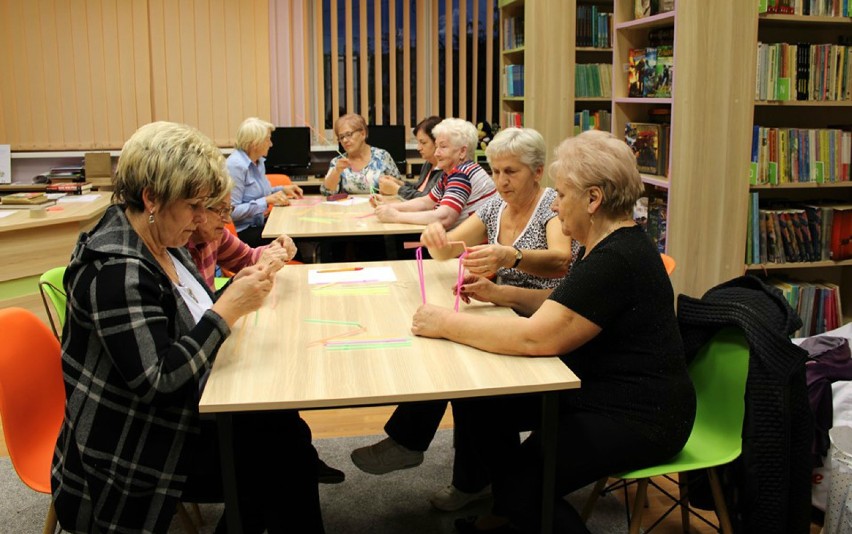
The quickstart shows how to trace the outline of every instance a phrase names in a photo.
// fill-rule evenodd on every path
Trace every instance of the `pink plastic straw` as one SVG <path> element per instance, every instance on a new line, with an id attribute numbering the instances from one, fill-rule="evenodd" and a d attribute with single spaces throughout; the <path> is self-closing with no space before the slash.
<path id="1" fill-rule="evenodd" d="M 422 304 L 426 305 L 425 284 L 423 269 L 423 257 L 422 247 L 418 247 L 416 250 L 416 256 L 420 285 Z"/>
<path id="2" fill-rule="evenodd" d="M 464 273 L 463 260 L 467 254 L 467 249 L 459 256 L 458 263 L 458 274 L 456 288 L 456 295 L 454 307 L 454 311 L 459 312 L 460 288 L 463 282 L 464 277 Z"/>

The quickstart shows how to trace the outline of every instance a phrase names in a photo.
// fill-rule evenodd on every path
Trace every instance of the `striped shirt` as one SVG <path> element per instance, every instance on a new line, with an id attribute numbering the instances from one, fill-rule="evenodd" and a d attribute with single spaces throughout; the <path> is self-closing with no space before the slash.
<path id="1" fill-rule="evenodd" d="M 429 197 L 440 206 L 448 206 L 460 214 L 453 226 L 456 226 L 469 217 L 473 213 L 490 197 L 495 193 L 495 185 L 486 171 L 478 164 L 469 160 L 444 173 L 440 179 L 429 193 Z"/>
<path id="2" fill-rule="evenodd" d="M 223 268 L 235 273 L 248 266 L 254 265 L 259 259 L 262 253 L 269 245 L 252 248 L 228 231 L 224 231 L 219 242 L 195 243 L 190 240 L 187 246 L 191 256 L 201 275 L 210 288 L 214 288 L 215 269 L 217 264 Z"/>

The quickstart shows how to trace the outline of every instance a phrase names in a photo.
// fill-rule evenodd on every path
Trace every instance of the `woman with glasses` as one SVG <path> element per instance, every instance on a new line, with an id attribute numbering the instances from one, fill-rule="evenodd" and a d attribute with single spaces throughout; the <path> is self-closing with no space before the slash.
<path id="1" fill-rule="evenodd" d="M 443 171 L 437 167 L 437 160 L 435 156 L 436 147 L 433 132 L 434 127 L 443 120 L 437 116 L 431 116 L 422 120 L 414 127 L 413 132 L 417 141 L 417 149 L 424 161 L 421 170 L 418 181 L 410 184 L 404 182 L 400 179 L 384 176 L 380 178 L 379 189 L 382 195 L 398 196 L 403 199 L 407 200 L 424 196 L 428 194 L 440 178 Z"/>
<path id="2" fill-rule="evenodd" d="M 380 178 L 385 175 L 400 180 L 401 175 L 393 159 L 387 151 L 367 144 L 368 134 L 366 122 L 362 116 L 355 114 L 347 114 L 338 118 L 334 125 L 334 133 L 345 152 L 331 160 L 329 170 L 321 187 L 321 192 L 326 195 L 343 192 L 354 194 L 370 194 L 378 191 Z"/>
<path id="3" fill-rule="evenodd" d="M 232 218 L 240 240 L 255 248 L 269 242 L 261 237 L 265 221 L 265 216 L 269 207 L 289 204 L 288 196 L 302 197 L 303 193 L 302 189 L 295 185 L 280 186 L 272 187 L 266 176 L 265 159 L 272 145 L 271 135 L 275 128 L 273 124 L 255 117 L 251 117 L 243 121 L 239 128 L 234 151 L 227 159 L 227 170 L 234 182 L 232 197 L 234 208 Z"/>

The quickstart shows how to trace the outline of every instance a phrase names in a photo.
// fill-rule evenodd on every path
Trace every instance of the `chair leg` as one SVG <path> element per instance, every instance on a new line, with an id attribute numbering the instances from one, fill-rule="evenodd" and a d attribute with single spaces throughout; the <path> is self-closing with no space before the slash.
<path id="1" fill-rule="evenodd" d="M 682 524 L 683 533 L 688 534 L 690 531 L 690 520 L 689 503 L 688 480 L 687 473 L 683 472 L 678 474 L 678 479 L 679 499 Z"/>
<path id="2" fill-rule="evenodd" d="M 591 493 L 588 497 L 581 513 L 581 518 L 584 523 L 587 522 L 600 495 L 607 483 L 609 477 L 603 477 L 597 481 Z"/>
<path id="3" fill-rule="evenodd" d="M 649 481 L 646 477 L 638 481 L 629 530 L 629 534 L 639 534 L 641 526 L 641 521 L 647 494 L 647 489 Z"/>
<path id="4" fill-rule="evenodd" d="M 56 514 L 54 506 L 52 500 L 51 500 L 48 511 L 46 516 L 43 530 L 43 534 L 54 534 L 58 523 Z"/>
<path id="5" fill-rule="evenodd" d="M 176 512 L 178 516 L 179 520 L 184 531 L 189 534 L 198 534 L 196 527 L 183 504 L 179 502 L 177 506 Z"/>
<path id="6" fill-rule="evenodd" d="M 722 534 L 730 534 L 732 531 L 732 525 L 730 520 L 721 486 L 716 469 L 712 467 L 707 469 L 709 479 L 715 506 L 717 516 L 719 520 L 719 524 Z"/>

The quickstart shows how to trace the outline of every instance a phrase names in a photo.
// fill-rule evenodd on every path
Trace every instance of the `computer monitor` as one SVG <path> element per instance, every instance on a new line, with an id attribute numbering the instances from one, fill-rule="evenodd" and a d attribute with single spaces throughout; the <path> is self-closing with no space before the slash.
<path id="1" fill-rule="evenodd" d="M 285 174 L 300 172 L 306 172 L 310 165 L 311 157 L 311 135 L 309 127 L 276 127 L 271 136 L 273 145 L 270 149 L 265 162 L 266 170 L 279 171 Z"/>
<path id="2" fill-rule="evenodd" d="M 403 125 L 368 125 L 368 137 L 366 142 L 370 145 L 388 151 L 390 155 L 399 168 L 400 172 L 405 172 L 405 166 L 407 158 L 406 153 L 406 127 Z M 339 147 L 340 152 L 344 152 L 342 146 Z"/>

